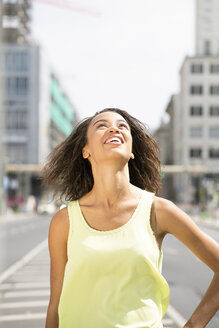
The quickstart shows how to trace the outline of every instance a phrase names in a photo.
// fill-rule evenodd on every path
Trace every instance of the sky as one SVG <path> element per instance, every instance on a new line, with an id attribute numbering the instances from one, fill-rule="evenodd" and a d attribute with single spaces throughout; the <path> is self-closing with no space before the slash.
<path id="1" fill-rule="evenodd" d="M 56 5 L 49 5 L 42 2 L 46 0 L 34 0 L 32 8 L 32 21 L 31 26 L 33 39 L 40 44 L 59 80 L 76 109 L 80 119 L 92 115 L 97 111 L 104 108 L 115 107 L 127 110 L 131 114 L 147 124 L 151 132 L 160 126 L 161 118 L 166 119 L 165 110 L 171 95 L 179 92 L 179 71 L 185 56 L 192 56 L 195 52 L 195 0 L 72 0 L 68 1 L 72 6 L 90 11 L 89 13 L 76 10 L 69 10 Z M 63 3 L 68 0 L 55 0 Z"/>

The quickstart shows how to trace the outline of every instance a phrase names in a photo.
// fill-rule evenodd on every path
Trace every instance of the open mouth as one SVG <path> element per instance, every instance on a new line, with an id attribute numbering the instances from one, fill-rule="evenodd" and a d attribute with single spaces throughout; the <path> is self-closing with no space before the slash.
<path id="1" fill-rule="evenodd" d="M 123 142 L 122 138 L 118 137 L 110 137 L 112 138 L 108 138 L 105 142 L 105 144 L 122 144 Z"/>

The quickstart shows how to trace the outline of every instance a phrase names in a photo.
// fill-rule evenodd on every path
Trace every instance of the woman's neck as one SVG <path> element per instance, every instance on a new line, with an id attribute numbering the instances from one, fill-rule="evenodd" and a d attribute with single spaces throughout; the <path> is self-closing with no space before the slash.
<path id="1" fill-rule="evenodd" d="M 105 207 L 112 207 L 117 201 L 127 197 L 133 195 L 134 189 L 135 187 L 130 183 L 129 179 L 129 175 L 128 164 L 124 167 L 119 169 L 109 165 L 107 166 L 101 165 L 101 167 L 97 167 L 93 170 L 94 184 L 89 196 L 95 203 L 101 204 Z"/>

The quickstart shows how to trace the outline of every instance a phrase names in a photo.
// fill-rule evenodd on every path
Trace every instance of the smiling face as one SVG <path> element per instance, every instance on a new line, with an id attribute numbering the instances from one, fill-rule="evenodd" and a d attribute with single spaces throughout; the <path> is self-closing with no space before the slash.
<path id="1" fill-rule="evenodd" d="M 119 114 L 115 112 L 108 111 L 99 114 L 94 117 L 90 123 L 87 132 L 87 143 L 83 150 L 83 157 L 88 158 L 91 164 L 103 162 L 107 161 L 120 160 L 123 162 L 128 162 L 131 156 L 132 148 L 132 140 L 131 131 L 129 126 L 125 119 Z"/>

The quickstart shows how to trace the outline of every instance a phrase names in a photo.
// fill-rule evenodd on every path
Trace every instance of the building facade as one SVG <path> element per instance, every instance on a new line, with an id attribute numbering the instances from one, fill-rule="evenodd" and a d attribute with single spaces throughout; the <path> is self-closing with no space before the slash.
<path id="1" fill-rule="evenodd" d="M 8 43 L 14 43 L 19 44 L 28 43 L 30 36 L 30 20 L 31 0 L 2 0 L 2 16 L 3 38 L 3 42 Z"/>
<path id="2" fill-rule="evenodd" d="M 66 138 L 71 132 L 76 121 L 76 111 L 70 100 L 64 91 L 59 80 L 49 64 L 47 59 L 38 45 L 32 44 L 14 44 L 4 44 L 4 49 L 1 58 L 1 64 L 5 86 L 5 92 L 3 96 L 3 101 L 5 112 L 5 133 L 4 137 L 5 151 L 5 164 L 14 164 L 14 168 L 7 176 L 7 186 L 9 198 L 13 198 L 19 191 L 25 199 L 29 195 L 33 195 L 39 197 L 41 191 L 40 189 L 37 170 L 33 171 L 25 171 L 18 173 L 18 169 L 24 164 L 34 165 L 36 168 L 45 162 L 46 157 L 54 147 Z"/>
<path id="3" fill-rule="evenodd" d="M 218 0 L 196 0 L 196 52 L 195 56 L 219 56 L 219 4 Z"/>
<path id="4" fill-rule="evenodd" d="M 32 41 L 30 28 L 31 18 L 31 0 L 3 0 L 1 3 L 1 13 L 0 17 L 1 25 L 1 38 L 0 65 L 3 86 L 0 91 L 2 107 L 1 114 L 1 124 L 4 128 L 0 135 L 2 143 L 1 151 L 3 160 L 0 164 L 0 181 L 4 175 L 4 188 L 8 197 L 8 205 L 16 208 L 17 198 L 26 200 L 29 195 L 33 195 L 38 199 L 41 193 L 39 177 L 40 165 L 43 164 L 47 156 L 55 146 L 65 139 L 71 132 L 77 119 L 75 109 L 65 92 L 59 80 L 50 65 L 47 58 L 40 47 Z"/>
<path id="5" fill-rule="evenodd" d="M 172 96 L 166 110 L 170 118 L 169 136 L 172 141 L 172 164 L 179 164 L 185 166 L 194 165 L 203 167 L 203 173 L 193 173 L 184 172 L 173 176 L 173 187 L 176 201 L 187 203 L 202 203 L 204 209 L 204 204 L 212 200 L 215 204 L 219 204 L 219 0 L 196 0 L 196 54 L 192 57 L 186 57 L 183 62 L 180 72 L 180 90 L 179 94 Z"/>

